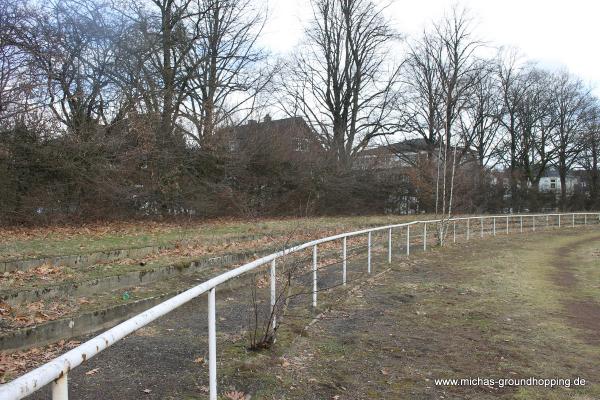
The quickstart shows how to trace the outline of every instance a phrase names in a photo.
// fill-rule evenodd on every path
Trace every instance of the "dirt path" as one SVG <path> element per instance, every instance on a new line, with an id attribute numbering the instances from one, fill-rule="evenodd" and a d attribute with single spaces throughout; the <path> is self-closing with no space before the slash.
<path id="1" fill-rule="evenodd" d="M 576 290 L 581 278 L 586 279 L 586 276 L 581 277 L 577 267 L 579 261 L 577 256 L 583 252 L 590 252 L 593 244 L 600 244 L 600 235 L 585 238 L 581 240 L 577 240 L 558 248 L 554 252 L 554 258 L 553 265 L 557 270 L 554 276 L 554 282 L 567 295 L 563 302 L 568 322 L 574 327 L 583 331 L 582 338 L 592 344 L 600 344 L 600 312 L 600 302 L 593 298 L 575 299 L 569 297 L 568 293 Z M 599 255 L 597 267 L 600 268 L 600 257 Z"/>
<path id="2" fill-rule="evenodd" d="M 589 244 L 600 242 L 600 235 L 597 236 L 592 236 L 570 242 L 557 248 L 553 252 L 553 259 L 552 264 L 557 269 L 554 281 L 557 286 L 568 289 L 573 288 L 579 279 L 575 276 L 576 271 L 575 266 L 577 252 L 578 252 L 586 248 Z"/>

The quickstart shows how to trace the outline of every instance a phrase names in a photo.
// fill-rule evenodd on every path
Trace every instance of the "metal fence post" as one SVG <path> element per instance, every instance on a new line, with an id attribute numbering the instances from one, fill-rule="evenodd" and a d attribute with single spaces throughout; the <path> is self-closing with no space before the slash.
<path id="1" fill-rule="evenodd" d="M 506 220 L 506 232 L 508 236 L 509 233 L 509 218 L 507 215 Z"/>
<path id="2" fill-rule="evenodd" d="M 63 374 L 60 378 L 52 382 L 51 386 L 52 400 L 68 400 L 68 378 L 67 374 Z"/>
<path id="3" fill-rule="evenodd" d="M 572 219 L 572 226 L 574 229 L 575 225 L 575 215 L 573 212 Z"/>
<path id="4" fill-rule="evenodd" d="M 550 216 L 546 215 L 546 226 L 548 229 L 549 225 L 549 217 Z"/>
<path id="5" fill-rule="evenodd" d="M 271 302 L 272 322 L 272 326 L 274 330 L 276 327 L 276 314 L 275 310 L 276 306 L 276 263 L 275 259 L 271 261 L 270 276 L 270 288 Z"/>
<path id="6" fill-rule="evenodd" d="M 409 256 L 410 254 L 410 225 L 408 225 L 407 228 L 407 234 L 406 251 L 406 255 Z"/>
<path id="7" fill-rule="evenodd" d="M 558 217 L 558 226 L 560 229 L 561 225 L 561 214 L 559 214 Z"/>
<path id="8" fill-rule="evenodd" d="M 423 235 L 423 250 L 426 251 L 427 247 L 427 224 L 425 223 L 423 223 L 424 228 Z"/>
<path id="9" fill-rule="evenodd" d="M 457 222 L 453 221 L 453 242 L 456 243 L 456 223 Z"/>
<path id="10" fill-rule="evenodd" d="M 484 218 L 482 218 L 484 217 L 480 218 L 480 235 L 482 239 L 484 236 Z"/>
<path id="11" fill-rule="evenodd" d="M 347 237 L 344 237 L 343 240 L 343 274 L 342 278 L 344 287 L 346 285 L 347 267 Z"/>
<path id="12" fill-rule="evenodd" d="M 371 271 L 371 240 L 372 236 L 371 232 L 368 232 L 368 272 L 370 275 Z"/>
<path id="13" fill-rule="evenodd" d="M 535 231 L 535 216 L 532 216 L 532 229 L 534 233 Z"/>
<path id="14" fill-rule="evenodd" d="M 523 233 L 523 216 L 520 216 L 520 232 Z"/>
<path id="15" fill-rule="evenodd" d="M 313 307 L 317 308 L 317 245 L 314 245 L 313 248 Z"/>
<path id="16" fill-rule="evenodd" d="M 209 388 L 210 394 L 209 396 L 210 400 L 217 400 L 217 385 L 216 342 L 216 302 L 215 289 L 214 287 L 210 289 L 208 296 L 208 313 L 209 353 Z"/>
<path id="17" fill-rule="evenodd" d="M 388 232 L 388 263 L 391 263 L 392 257 L 392 229 L 390 228 Z"/>
<path id="18" fill-rule="evenodd" d="M 587 225 L 587 214 L 584 214 L 584 225 Z"/>
<path id="19" fill-rule="evenodd" d="M 493 235 L 496 236 L 496 217 L 493 217 Z"/>
<path id="20" fill-rule="evenodd" d="M 470 237 L 470 218 L 471 217 L 467 218 L 467 227 L 466 240 L 469 241 Z"/>

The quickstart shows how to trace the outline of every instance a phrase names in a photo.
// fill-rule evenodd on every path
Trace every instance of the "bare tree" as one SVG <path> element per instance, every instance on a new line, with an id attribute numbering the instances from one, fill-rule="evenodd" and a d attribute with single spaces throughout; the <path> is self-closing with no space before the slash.
<path id="1" fill-rule="evenodd" d="M 206 144 L 214 136 L 216 127 L 225 123 L 231 124 L 237 115 L 242 122 L 254 109 L 257 96 L 271 80 L 272 70 L 265 67 L 267 53 L 258 47 L 256 42 L 266 19 L 261 16 L 265 11 L 257 8 L 251 0 L 202 0 L 202 9 L 208 10 L 200 25 L 202 33 L 198 42 L 186 57 L 185 65 L 189 70 L 198 71 L 190 78 L 189 99 L 184 105 L 183 116 L 194 124 L 195 129 L 189 135 L 200 144 Z"/>
<path id="2" fill-rule="evenodd" d="M 473 89 L 472 93 L 463 112 L 459 116 L 459 122 L 461 137 L 461 142 L 465 144 L 465 149 L 472 148 L 475 152 L 480 169 L 489 168 L 494 168 L 499 162 L 498 154 L 499 150 L 498 146 L 499 142 L 499 130 L 500 124 L 499 117 L 501 110 L 500 92 L 493 77 L 493 71 L 489 68 L 482 68 L 479 72 L 481 75 Z"/>
<path id="3" fill-rule="evenodd" d="M 536 188 L 547 167 L 554 157 L 554 152 L 549 140 L 555 121 L 550 111 L 550 95 L 549 86 L 551 79 L 548 72 L 539 69 L 532 65 L 526 66 L 519 65 L 515 53 L 508 53 L 505 59 L 500 59 L 497 69 L 497 77 L 502 100 L 501 110 L 498 120 L 501 129 L 502 141 L 498 154 L 499 158 L 508 166 L 510 186 L 511 208 L 517 210 L 524 207 L 523 200 L 526 192 L 530 187 Z"/>
<path id="4" fill-rule="evenodd" d="M 442 118 L 442 90 L 435 58 L 434 57 L 438 52 L 430 36 L 425 32 L 420 40 L 410 47 L 409 53 L 401 71 L 401 78 L 402 84 L 396 106 L 399 112 L 399 122 L 397 126 L 398 131 L 411 135 L 417 133 L 424 139 L 432 153 L 437 142 L 443 125 Z"/>
<path id="5" fill-rule="evenodd" d="M 588 122 L 592 108 L 593 100 L 588 89 L 579 78 L 572 76 L 569 72 L 563 71 L 553 77 L 552 98 L 551 102 L 553 116 L 556 122 L 556 128 L 551 138 L 553 144 L 556 150 L 556 159 L 555 164 L 558 170 L 561 183 L 561 193 L 560 202 L 562 210 L 566 210 L 567 204 L 567 190 L 566 179 L 568 173 L 576 163 L 586 144 L 584 136 L 587 132 Z"/>
<path id="6" fill-rule="evenodd" d="M 0 4 L 0 128 L 14 121 L 15 117 L 24 113 L 30 97 L 40 82 L 34 80 L 31 71 L 30 58 L 25 50 L 18 46 L 18 38 L 20 30 L 27 17 L 27 7 L 21 3 L 14 1 L 5 1 Z"/>
<path id="7" fill-rule="evenodd" d="M 583 149 L 580 155 L 579 165 L 586 171 L 589 190 L 589 209 L 600 209 L 600 109 L 596 98 L 595 105 L 590 111 L 590 117 L 587 119 L 583 134 Z"/>
<path id="8" fill-rule="evenodd" d="M 440 82 L 443 106 L 444 142 L 447 150 L 452 146 L 453 128 L 458 117 L 466 107 L 473 90 L 481 76 L 480 71 L 483 66 L 476 53 L 483 44 L 473 36 L 472 21 L 466 10 L 455 7 L 441 22 L 436 24 L 431 41 L 434 47 L 433 56 Z"/>
<path id="9" fill-rule="evenodd" d="M 100 122 L 106 123 L 106 115 L 109 105 L 104 90 L 109 84 L 109 70 L 112 60 L 111 42 L 107 40 L 104 16 L 108 10 L 106 5 L 89 1 L 63 0 L 31 11 L 27 23 L 22 25 L 15 40 L 17 46 L 28 54 L 34 67 L 43 77 L 46 83 L 47 105 L 54 115 L 69 131 L 82 140 L 89 140 Z"/>
<path id="10" fill-rule="evenodd" d="M 517 111 L 522 101 L 525 87 L 522 83 L 522 67 L 519 62 L 519 58 L 517 52 L 513 49 L 506 50 L 502 48 L 498 56 L 497 67 L 497 80 L 502 99 L 501 106 L 501 110 L 498 120 L 504 134 L 504 145 L 499 155 L 507 166 L 508 164 L 512 210 L 517 209 L 518 167 L 518 162 L 517 149 L 519 136 L 517 132 L 519 128 L 519 121 L 517 117 Z"/>
<path id="11" fill-rule="evenodd" d="M 472 35 L 472 22 L 466 11 L 454 6 L 442 20 L 434 24 L 432 30 L 424 32 L 421 38 L 414 44 L 409 46 L 409 53 L 402 70 L 402 83 L 401 92 L 397 99 L 398 117 L 397 130 L 411 136 L 417 134 L 422 137 L 427 145 L 430 162 L 436 164 L 432 181 L 435 188 L 435 204 L 436 214 L 441 211 L 444 218 L 449 218 L 451 209 L 456 163 L 460 164 L 464 155 L 470 152 L 471 141 L 475 140 L 474 132 L 466 132 L 467 120 L 474 130 L 484 122 L 473 120 L 473 114 L 467 115 L 467 110 L 473 111 L 473 97 L 480 82 L 486 75 L 483 71 L 486 64 L 477 56 L 477 51 L 483 44 Z M 440 224 L 440 244 L 444 233 L 444 224 Z M 430 169 L 418 171 L 421 175 L 432 173 Z M 479 131 L 487 132 L 489 125 Z"/>
<path id="12" fill-rule="evenodd" d="M 313 0 L 313 22 L 307 31 L 305 44 L 298 49 L 287 63 L 286 72 L 280 82 L 286 101 L 284 108 L 289 115 L 302 115 L 319 134 L 333 161 L 343 168 L 348 168 L 352 163 L 354 156 L 368 145 L 374 138 L 388 133 L 395 85 L 398 79 L 398 69 L 394 67 L 388 57 L 390 46 L 399 38 L 383 15 L 383 10 L 368 0 Z"/>
<path id="13" fill-rule="evenodd" d="M 432 169 L 436 163 L 439 169 L 439 160 L 436 153 L 436 146 L 440 141 L 440 135 L 443 125 L 443 103 L 441 83 L 435 61 L 434 55 L 438 52 L 429 33 L 424 32 L 418 40 L 408 42 L 408 54 L 400 69 L 398 91 L 393 105 L 395 109 L 394 118 L 394 132 L 402 134 L 409 139 L 399 148 L 390 144 L 387 136 L 388 146 L 397 158 L 414 169 L 413 181 L 420 182 L 417 186 L 427 188 L 423 193 L 429 193 L 435 179 Z M 407 147 L 413 146 L 415 151 L 422 149 L 421 139 L 427 152 L 427 160 L 413 156 L 414 151 L 407 151 Z M 438 201 L 436 197 L 434 206 L 438 208 Z M 438 190 L 434 190 L 435 196 L 439 195 Z M 420 140 L 414 139 L 415 134 Z"/>
<path id="14" fill-rule="evenodd" d="M 122 19 L 128 26 L 128 31 L 117 39 L 116 71 L 113 77 L 123 92 L 123 114 L 132 113 L 143 114 L 146 119 L 151 119 L 158 150 L 183 146 L 185 133 L 179 121 L 184 111 L 184 106 L 190 97 L 192 79 L 198 74 L 200 60 L 190 61 L 191 55 L 204 37 L 205 31 L 202 26 L 209 12 L 206 2 L 195 0 L 137 0 L 123 5 L 118 9 Z"/>
<path id="15" fill-rule="evenodd" d="M 483 44 L 473 36 L 472 21 L 466 10 L 455 7 L 442 20 L 434 25 L 433 31 L 425 34 L 423 41 L 422 71 L 430 70 L 430 64 L 436 70 L 427 75 L 433 79 L 437 80 L 435 91 L 439 91 L 439 108 L 441 127 L 438 138 L 438 151 L 437 158 L 438 162 L 436 182 L 436 213 L 440 210 L 442 214 L 439 226 L 439 241 L 443 246 L 443 238 L 447 231 L 447 224 L 452 212 L 452 200 L 456 167 L 456 163 L 461 161 L 462 155 L 468 152 L 468 143 L 465 143 L 457 159 L 458 141 L 453 139 L 456 133 L 455 125 L 466 108 L 476 85 L 482 76 L 480 72 L 484 65 L 477 56 L 477 51 Z M 434 111 L 430 106 L 428 113 L 432 118 Z M 428 89 L 423 93 L 431 92 L 428 97 L 435 92 Z M 427 100 L 432 105 L 433 101 Z"/>
<path id="16" fill-rule="evenodd" d="M 551 145 L 550 140 L 556 120 L 552 111 L 552 93 L 550 89 L 552 77 L 547 71 L 533 68 L 523 76 L 522 82 L 525 86 L 523 98 L 517 110 L 517 116 L 520 128 L 517 132 L 517 157 L 522 187 L 526 188 L 530 186 L 536 188 L 548 165 L 552 160 L 555 154 L 555 150 Z"/>

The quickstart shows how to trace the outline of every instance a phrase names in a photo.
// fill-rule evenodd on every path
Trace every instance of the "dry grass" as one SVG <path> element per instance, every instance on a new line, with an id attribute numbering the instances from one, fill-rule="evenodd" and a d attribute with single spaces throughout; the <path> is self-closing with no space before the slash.
<path id="1" fill-rule="evenodd" d="M 247 355 L 230 350 L 226 357 L 238 358 L 239 364 L 227 362 L 227 385 L 252 394 L 254 399 L 361 399 L 384 398 L 555 399 L 587 399 L 600 398 L 599 333 L 582 323 L 584 316 L 570 311 L 568 305 L 573 301 L 594 305 L 600 302 L 600 286 L 597 279 L 592 282 L 584 277 L 598 277 L 600 232 L 589 230 L 544 234 L 534 237 L 521 236 L 474 242 L 417 256 L 407 262 L 397 261 L 393 270 L 335 307 L 309 328 L 305 335 L 296 336 L 298 320 L 284 329 L 277 347 L 269 357 L 254 357 L 251 370 L 238 368 L 248 363 Z M 566 388 L 520 387 L 444 387 L 435 385 L 435 378 L 468 378 L 469 377 L 506 378 L 586 378 L 587 386 Z M 558 259 L 571 261 L 578 278 L 574 286 L 566 286 L 556 281 Z M 284 362 L 272 362 L 275 357 Z"/>

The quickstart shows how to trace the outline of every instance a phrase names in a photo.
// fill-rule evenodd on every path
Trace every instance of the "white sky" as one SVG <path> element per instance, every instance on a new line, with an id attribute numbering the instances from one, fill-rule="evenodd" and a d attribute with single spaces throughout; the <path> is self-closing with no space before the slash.
<path id="1" fill-rule="evenodd" d="M 478 37 L 493 46 L 507 45 L 519 48 L 524 57 L 538 61 L 547 67 L 559 67 L 564 66 L 593 86 L 596 94 L 600 95 L 600 6 L 600 0 L 462 0 L 457 4 L 467 7 L 476 21 L 475 31 Z M 303 36 L 304 26 L 311 16 L 311 12 L 309 0 L 269 0 L 269 18 L 260 42 L 276 54 L 284 54 L 292 49 Z M 398 31 L 408 36 L 416 36 L 433 21 L 438 19 L 457 2 L 452 0 L 392 0 L 393 2 L 386 14 Z"/>

